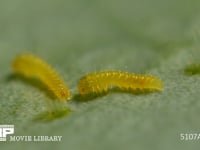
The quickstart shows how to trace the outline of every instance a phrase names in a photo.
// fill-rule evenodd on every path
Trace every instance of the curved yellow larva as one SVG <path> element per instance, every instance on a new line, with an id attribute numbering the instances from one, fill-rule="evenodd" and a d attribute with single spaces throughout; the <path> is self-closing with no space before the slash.
<path id="1" fill-rule="evenodd" d="M 81 78 L 78 85 L 79 94 L 83 95 L 91 93 L 96 93 L 107 92 L 110 88 L 111 87 L 117 87 L 121 90 L 123 91 L 124 90 L 128 91 L 133 92 L 137 90 L 146 91 L 158 91 L 162 90 L 163 86 L 163 85 L 162 81 L 158 78 L 154 76 L 150 75 L 138 75 L 130 73 L 119 71 L 100 71 L 102 72 L 97 72 L 88 74 Z"/>
<path id="2" fill-rule="evenodd" d="M 69 90 L 67 86 L 66 86 L 64 82 L 61 78 L 56 72 L 53 68 L 44 61 L 36 56 L 31 54 L 21 54 L 14 59 L 12 66 L 14 72 L 22 74 L 27 77 L 35 77 L 41 80 L 44 84 L 48 86 L 48 87 L 58 99 L 62 100 L 65 99 L 69 100 L 71 99 L 71 95 Z"/>

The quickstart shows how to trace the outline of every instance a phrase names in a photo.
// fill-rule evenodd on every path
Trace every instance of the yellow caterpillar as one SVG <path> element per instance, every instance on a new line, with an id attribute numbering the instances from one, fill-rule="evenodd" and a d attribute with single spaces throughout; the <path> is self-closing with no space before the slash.
<path id="1" fill-rule="evenodd" d="M 22 74 L 27 77 L 35 77 L 41 80 L 53 93 L 57 98 L 61 100 L 65 99 L 69 100 L 71 99 L 71 95 L 69 90 L 67 86 L 66 86 L 64 82 L 61 78 L 56 72 L 53 68 L 44 61 L 36 56 L 35 56 L 31 54 L 21 54 L 15 58 L 12 65 L 14 72 Z"/>
<path id="2" fill-rule="evenodd" d="M 163 85 L 162 81 L 158 78 L 154 76 L 150 75 L 138 75 L 126 72 L 118 71 L 100 71 L 102 72 L 97 72 L 88 74 L 83 77 L 79 80 L 78 86 L 78 90 L 80 95 L 85 95 L 91 93 L 98 93 L 107 92 L 110 88 L 114 87 L 118 87 L 120 90 L 125 91 L 123 90 L 133 92 L 137 90 L 142 91 L 158 91 L 162 90 L 163 86 Z"/>

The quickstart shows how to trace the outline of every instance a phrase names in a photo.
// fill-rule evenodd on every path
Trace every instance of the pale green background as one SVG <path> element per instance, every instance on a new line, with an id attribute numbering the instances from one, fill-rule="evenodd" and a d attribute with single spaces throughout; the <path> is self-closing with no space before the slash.
<path id="1" fill-rule="evenodd" d="M 0 150 L 21 149 L 52 149 L 81 150 L 142 149 L 154 150 L 159 149 L 165 150 L 174 149 L 199 149 L 200 141 L 180 141 L 180 133 L 200 133 L 200 101 L 199 97 L 200 87 L 200 76 L 187 77 L 182 70 L 189 62 L 200 62 L 200 39 L 199 35 L 200 29 L 200 0 L 194 0 L 31 0 L 0 0 L 0 124 L 15 124 L 15 135 L 63 135 L 62 143 L 11 142 L 0 142 Z M 50 98 L 37 88 L 18 80 L 7 80 L 11 73 L 11 62 L 16 55 L 25 51 L 32 52 L 43 58 L 57 70 L 68 84 L 74 95 L 77 93 L 77 83 L 79 78 L 89 72 L 99 70 L 121 70 L 138 73 L 149 73 L 160 77 L 163 81 L 165 86 L 163 92 L 146 95 L 136 95 L 120 93 L 115 93 L 86 102 L 78 102 L 73 99 L 69 105 L 73 108 L 74 112 L 60 119 L 50 122 L 37 122 L 32 120 L 38 115 L 47 109 L 45 101 L 50 101 Z"/>

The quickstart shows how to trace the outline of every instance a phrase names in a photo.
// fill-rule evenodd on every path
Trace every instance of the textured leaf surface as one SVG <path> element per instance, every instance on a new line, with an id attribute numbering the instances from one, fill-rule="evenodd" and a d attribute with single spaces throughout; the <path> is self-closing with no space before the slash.
<path id="1" fill-rule="evenodd" d="M 39 149 L 100 150 L 104 149 L 109 150 L 114 149 L 118 150 L 125 149 L 160 149 L 164 150 L 175 149 L 199 149 L 199 141 L 180 141 L 180 133 L 200 133 L 200 122 L 199 118 L 200 110 L 199 92 L 200 86 L 200 76 L 188 76 L 183 73 L 186 64 L 200 62 L 199 38 L 200 12 L 200 0 L 194 0 L 123 0 L 95 0 L 91 1 L 71 0 L 40 0 L 31 1 L 23 0 L 1 0 L 0 5 L 0 76 L 0 124 L 15 124 L 15 135 L 63 135 L 62 142 L 55 143 L 35 142 L 0 142 L 1 149 Z M 31 52 L 43 58 L 57 70 L 68 84 L 74 95 L 77 94 L 77 82 L 84 74 L 97 70 L 123 70 L 128 72 L 153 74 L 161 78 L 165 86 L 163 92 L 144 95 L 137 95 L 121 93 L 114 93 L 85 102 L 80 102 L 75 98 L 68 104 L 73 111 L 62 118 L 46 122 L 35 119 L 42 117 L 52 106 L 51 99 L 38 87 L 12 77 L 11 62 L 16 55 L 26 51 Z"/>

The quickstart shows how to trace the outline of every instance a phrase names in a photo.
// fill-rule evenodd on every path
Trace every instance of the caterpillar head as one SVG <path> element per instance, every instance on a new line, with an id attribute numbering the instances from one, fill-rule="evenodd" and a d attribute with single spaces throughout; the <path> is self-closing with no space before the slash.
<path id="1" fill-rule="evenodd" d="M 70 100 L 71 99 L 71 95 L 69 91 L 70 90 L 64 89 L 66 88 L 61 88 L 59 97 L 62 99 L 65 99 Z"/>
<path id="2" fill-rule="evenodd" d="M 90 83 L 87 79 L 83 78 L 81 79 L 80 80 L 78 86 L 78 90 L 81 95 L 83 95 L 87 94 L 91 91 L 91 87 Z"/>

